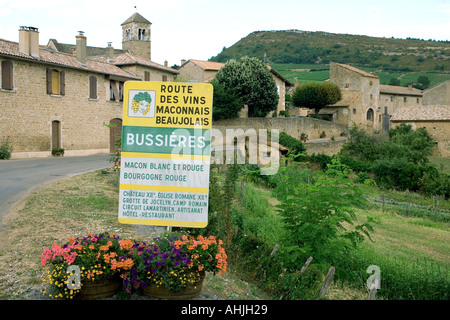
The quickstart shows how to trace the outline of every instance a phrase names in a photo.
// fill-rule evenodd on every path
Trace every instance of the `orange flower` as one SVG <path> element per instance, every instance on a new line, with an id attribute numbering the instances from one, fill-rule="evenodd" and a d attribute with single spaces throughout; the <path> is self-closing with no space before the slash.
<path id="1" fill-rule="evenodd" d="M 132 248 L 133 244 L 134 243 L 130 240 L 119 240 L 120 247 L 121 249 L 125 249 L 128 250 Z"/>

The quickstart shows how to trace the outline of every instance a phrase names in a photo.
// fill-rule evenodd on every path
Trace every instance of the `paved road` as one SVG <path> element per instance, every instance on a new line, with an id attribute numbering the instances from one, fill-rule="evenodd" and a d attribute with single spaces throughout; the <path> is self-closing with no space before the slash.
<path id="1" fill-rule="evenodd" d="M 108 153 L 99 155 L 74 157 L 57 157 L 11 160 L 0 160 L 0 231 L 2 227 L 1 219 L 11 210 L 12 206 L 22 200 L 35 189 L 45 183 L 71 176 L 87 172 L 106 168 L 111 166 Z"/>

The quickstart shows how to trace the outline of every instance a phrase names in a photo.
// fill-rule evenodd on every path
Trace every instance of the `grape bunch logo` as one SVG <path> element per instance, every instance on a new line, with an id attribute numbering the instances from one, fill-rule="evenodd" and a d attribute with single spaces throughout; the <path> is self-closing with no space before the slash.
<path id="1" fill-rule="evenodd" d="M 128 116 L 131 117 L 151 118 L 155 117 L 155 91 L 142 91 L 130 90 L 129 99 Z"/>

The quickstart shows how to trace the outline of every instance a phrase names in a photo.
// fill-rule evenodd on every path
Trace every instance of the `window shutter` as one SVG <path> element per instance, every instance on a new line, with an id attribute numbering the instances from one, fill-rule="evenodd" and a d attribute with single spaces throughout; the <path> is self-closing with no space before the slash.
<path id="1" fill-rule="evenodd" d="M 2 79 L 2 89 L 9 90 L 13 90 L 13 66 L 11 61 L 2 61 L 1 65 L 2 71 L 2 75 L 1 73 Z"/>
<path id="2" fill-rule="evenodd" d="M 111 86 L 113 91 L 114 99 L 112 100 L 119 100 L 119 96 L 117 86 L 115 81 L 113 80 L 111 80 Z"/>
<path id="3" fill-rule="evenodd" d="M 47 68 L 46 71 L 46 84 L 47 94 L 52 94 L 52 70 L 51 68 Z"/>
<path id="4" fill-rule="evenodd" d="M 90 82 L 89 80 L 90 86 L 89 97 L 92 99 L 97 99 L 97 78 L 94 76 L 90 76 Z"/>
<path id="5" fill-rule="evenodd" d="M 60 95 L 65 95 L 65 73 L 64 71 L 60 71 L 60 75 L 59 73 L 60 79 Z"/>

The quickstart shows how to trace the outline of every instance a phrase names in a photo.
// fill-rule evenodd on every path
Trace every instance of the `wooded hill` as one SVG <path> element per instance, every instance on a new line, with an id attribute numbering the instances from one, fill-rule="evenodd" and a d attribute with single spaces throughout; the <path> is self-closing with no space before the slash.
<path id="1" fill-rule="evenodd" d="M 324 70 L 323 65 L 328 65 L 330 61 L 352 65 L 364 70 L 375 71 L 383 73 L 431 73 L 444 75 L 443 79 L 450 78 L 450 41 L 440 41 L 406 38 L 408 39 L 369 37 L 368 36 L 294 30 L 278 31 L 255 31 L 228 48 L 224 47 L 221 53 L 209 60 L 223 63 L 232 58 L 237 59 L 243 56 L 256 57 L 267 63 L 271 63 L 277 71 L 288 70 L 278 65 L 308 65 L 308 71 L 315 71 L 314 66 L 317 66 L 317 70 Z"/>

